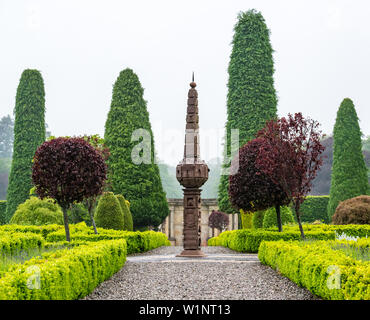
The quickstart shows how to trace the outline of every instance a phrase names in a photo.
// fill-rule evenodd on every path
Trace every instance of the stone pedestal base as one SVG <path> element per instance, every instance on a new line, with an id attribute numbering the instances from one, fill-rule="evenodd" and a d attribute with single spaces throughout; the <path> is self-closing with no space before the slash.
<path id="1" fill-rule="evenodd" d="M 195 258 L 200 257 L 198 258 L 205 257 L 207 256 L 200 250 L 184 250 L 178 255 L 175 256 L 178 257 L 186 257 Z"/>

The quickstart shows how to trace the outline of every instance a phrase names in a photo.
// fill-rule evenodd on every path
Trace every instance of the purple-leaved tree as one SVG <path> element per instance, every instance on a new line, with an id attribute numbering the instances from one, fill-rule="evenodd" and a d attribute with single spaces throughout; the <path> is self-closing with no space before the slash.
<path id="1" fill-rule="evenodd" d="M 67 212 L 69 205 L 74 202 L 81 202 L 85 199 L 98 196 L 97 195 L 101 194 L 107 174 L 107 167 L 101 153 L 83 138 L 66 138 L 60 137 L 43 143 L 36 151 L 33 161 L 32 174 L 32 181 L 36 188 L 36 192 L 41 199 L 47 197 L 53 198 L 61 206 L 64 217 L 64 223 L 67 241 L 70 241 L 70 236 Z"/>

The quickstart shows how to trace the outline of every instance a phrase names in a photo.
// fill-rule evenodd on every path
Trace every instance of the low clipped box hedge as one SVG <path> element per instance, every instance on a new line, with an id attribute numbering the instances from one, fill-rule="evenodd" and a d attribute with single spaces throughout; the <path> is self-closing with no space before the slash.
<path id="1" fill-rule="evenodd" d="M 165 234 L 161 232 L 147 231 L 142 232 L 138 231 L 124 231 L 111 229 L 97 228 L 99 234 L 95 235 L 92 227 L 88 227 L 84 222 L 70 225 L 71 240 L 80 241 L 95 242 L 103 240 L 126 239 L 127 241 L 128 254 L 143 252 L 162 246 L 170 246 L 170 242 Z M 64 227 L 59 225 L 31 226 L 11 225 L 0 226 L 0 234 L 3 232 L 12 233 L 16 232 L 19 233 L 34 233 L 40 235 L 48 242 L 62 242 L 66 240 Z"/>
<path id="2" fill-rule="evenodd" d="M 44 238 L 41 235 L 33 233 L 29 233 L 13 232 L 9 233 L 0 231 L 0 257 L 4 255 L 9 255 L 25 250 L 33 248 L 41 248 L 44 246 L 45 242 Z"/>
<path id="3" fill-rule="evenodd" d="M 26 233 L 31 233 L 40 234 L 45 240 L 49 233 L 54 232 L 60 230 L 64 230 L 64 227 L 60 225 L 52 224 L 54 225 L 34 226 L 14 225 L 10 225 L 6 225 L 0 226 L 0 233 L 3 232 L 11 233 L 15 232 Z M 72 227 L 70 228 L 73 228 L 73 224 Z"/>
<path id="4" fill-rule="evenodd" d="M 321 224 L 317 225 L 307 224 L 303 224 L 303 229 L 306 233 L 306 231 L 333 231 L 339 235 L 345 235 L 353 237 L 370 237 L 370 225 L 359 225 L 355 224 L 343 225 L 335 225 Z M 284 226 L 283 229 L 285 231 L 299 231 L 299 226 Z M 277 231 L 277 228 L 269 228 L 268 231 Z"/>
<path id="5" fill-rule="evenodd" d="M 144 252 L 165 245 L 170 245 L 166 235 L 162 233 L 153 231 L 139 232 L 121 231 L 110 229 L 98 228 L 99 235 L 95 235 L 92 227 L 87 227 L 85 223 L 71 224 L 71 242 L 66 241 L 63 226 L 57 225 L 32 226 L 14 225 L 6 225 L 0 226 L 0 252 L 11 256 L 19 251 L 38 248 L 52 249 L 52 251 L 47 250 L 37 257 L 30 259 L 23 263 L 14 263 L 6 270 L 0 273 L 0 300 L 67 300 L 83 298 L 90 293 L 102 282 L 108 279 L 124 265 L 128 253 Z M 34 284 L 31 280 L 39 279 L 39 287 L 30 287 L 29 283 Z"/>
<path id="6" fill-rule="evenodd" d="M 93 230 L 87 228 L 84 230 L 76 230 L 78 231 L 71 230 L 71 240 L 86 241 L 95 242 L 103 240 L 121 239 L 125 239 L 127 242 L 127 252 L 128 254 L 144 252 L 162 246 L 169 246 L 170 242 L 165 234 L 160 232 L 148 231 L 141 232 L 121 231 L 98 228 L 98 235 L 94 234 Z M 63 230 L 60 230 L 55 232 L 49 233 L 45 239 L 49 242 L 57 242 L 65 240 L 65 234 Z"/>
<path id="7" fill-rule="evenodd" d="M 333 247 L 336 243 L 345 243 L 342 241 L 321 241 L 309 243 L 310 242 L 263 241 L 260 246 L 258 254 L 258 258 L 262 263 L 271 267 L 290 279 L 298 285 L 306 288 L 314 294 L 325 299 L 340 300 L 370 300 L 370 262 L 355 259 L 338 250 L 334 250 Z M 369 249 L 370 243 L 370 239 L 362 239 L 357 245 L 362 245 Z"/>
<path id="8" fill-rule="evenodd" d="M 223 232 L 219 236 L 208 240 L 208 246 L 223 246 L 240 252 L 257 253 L 260 245 L 262 241 L 275 241 L 282 240 L 289 241 L 300 240 L 301 236 L 299 231 L 286 231 L 282 232 L 262 230 L 236 230 Z M 305 235 L 307 239 L 324 240 L 335 240 L 335 231 L 323 231 L 319 230 L 317 231 L 307 231 Z"/>
<path id="9" fill-rule="evenodd" d="M 4 276 L 0 278 L 0 300 L 70 300 L 83 298 L 90 293 L 102 282 L 108 279 L 115 273 L 122 268 L 126 260 L 127 248 L 125 239 L 123 239 L 93 242 L 71 248 L 43 254 L 42 258 L 34 258 L 29 260 L 8 272 Z M 40 280 L 37 286 L 29 286 L 31 277 L 36 277 Z"/>

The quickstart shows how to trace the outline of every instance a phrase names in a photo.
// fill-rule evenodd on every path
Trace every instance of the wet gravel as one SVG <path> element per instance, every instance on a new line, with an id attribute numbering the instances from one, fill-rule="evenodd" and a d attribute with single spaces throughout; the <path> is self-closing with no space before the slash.
<path id="1" fill-rule="evenodd" d="M 191 258 L 178 258 L 174 256 L 182 251 L 182 247 L 161 247 L 142 254 L 129 255 L 123 268 L 108 280 L 103 283 L 84 299 L 89 300 L 215 300 L 313 300 L 318 299 L 307 290 L 298 286 L 269 267 L 263 265 L 259 262 L 256 254 L 242 254 L 223 247 L 205 247 L 201 250 L 207 254 L 206 258 L 195 259 Z"/>

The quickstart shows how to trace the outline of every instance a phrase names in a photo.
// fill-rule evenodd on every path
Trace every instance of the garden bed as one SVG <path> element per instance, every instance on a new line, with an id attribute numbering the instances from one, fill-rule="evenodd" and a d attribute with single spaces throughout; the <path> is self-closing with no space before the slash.
<path id="1" fill-rule="evenodd" d="M 325 299 L 342 300 L 370 300 L 370 262 L 366 259 L 370 245 L 370 239 L 360 239 L 357 241 L 350 241 L 346 240 L 305 242 L 301 241 L 295 241 L 291 242 L 283 241 L 263 241 L 260 246 L 258 253 L 258 257 L 262 263 L 271 267 L 294 282 L 298 285 L 306 288 L 316 295 Z"/>
<path id="2" fill-rule="evenodd" d="M 144 252 L 160 246 L 170 245 L 166 236 L 162 233 L 150 231 L 144 232 L 134 232 L 98 229 L 99 234 L 95 235 L 92 229 L 84 224 L 71 225 L 71 242 L 65 241 L 64 227 L 55 225 L 49 226 L 26 226 L 8 225 L 0 227 L 0 300 L 19 300 L 30 299 L 65 300 L 82 298 L 94 290 L 97 285 L 106 280 L 123 267 L 128 253 Z"/>

